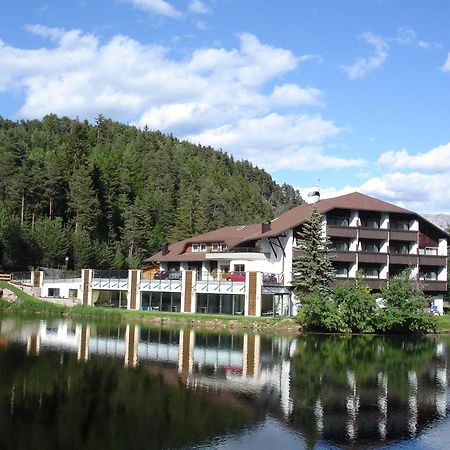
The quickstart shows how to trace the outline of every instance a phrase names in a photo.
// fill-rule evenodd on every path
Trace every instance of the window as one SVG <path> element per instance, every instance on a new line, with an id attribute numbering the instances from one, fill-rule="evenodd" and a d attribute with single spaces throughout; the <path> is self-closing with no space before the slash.
<path id="1" fill-rule="evenodd" d="M 235 264 L 234 267 L 234 272 L 245 272 L 245 264 Z"/>
<path id="2" fill-rule="evenodd" d="M 421 279 L 419 280 L 433 281 L 437 280 L 437 273 L 433 271 L 428 271 L 430 272 L 422 272 L 419 277 Z"/>
<path id="3" fill-rule="evenodd" d="M 192 245 L 192 252 L 206 252 L 207 248 L 207 247 L 206 243 L 195 243 L 193 244 Z"/>
<path id="4" fill-rule="evenodd" d="M 348 267 L 343 266 L 339 266 L 335 268 L 335 276 L 338 277 L 348 277 Z"/>
<path id="5" fill-rule="evenodd" d="M 344 227 L 348 227 L 349 225 L 349 218 L 345 217 L 330 216 L 327 220 L 328 225 L 335 226 Z"/>
<path id="6" fill-rule="evenodd" d="M 226 244 L 224 243 L 212 243 L 212 252 L 222 252 L 227 250 L 228 248 Z"/>
<path id="7" fill-rule="evenodd" d="M 391 247 L 391 253 L 394 254 L 401 254 L 399 255 L 409 254 L 409 245 L 404 244 L 402 245 L 396 245 Z"/>
<path id="8" fill-rule="evenodd" d="M 331 241 L 330 245 L 329 250 L 334 251 L 339 251 L 337 252 L 345 251 L 349 251 L 349 242 L 347 241 L 341 241 L 337 240 L 335 241 Z"/>
<path id="9" fill-rule="evenodd" d="M 438 255 L 438 248 L 436 247 L 426 247 L 424 248 L 419 248 L 419 254 L 422 255 Z"/>
<path id="10" fill-rule="evenodd" d="M 380 228 L 380 221 L 376 219 L 366 219 L 362 221 L 362 225 L 364 228 L 368 228 L 375 229 Z"/>
<path id="11" fill-rule="evenodd" d="M 75 299 L 76 297 L 77 299 L 78 294 L 78 290 L 76 289 L 69 289 L 69 298 Z"/>
<path id="12" fill-rule="evenodd" d="M 379 244 L 378 242 L 362 242 L 361 245 L 361 250 L 364 252 L 375 253 L 379 253 L 380 249 Z"/>
<path id="13" fill-rule="evenodd" d="M 410 227 L 410 225 L 409 221 L 397 221 L 395 222 L 391 222 L 390 225 L 390 229 L 400 231 L 408 231 Z"/>
<path id="14" fill-rule="evenodd" d="M 48 291 L 48 296 L 51 297 L 59 297 L 60 295 L 60 289 L 58 288 L 49 288 Z"/>
<path id="15" fill-rule="evenodd" d="M 362 271 L 365 278 L 379 278 L 379 269 L 373 268 L 363 268 Z"/>

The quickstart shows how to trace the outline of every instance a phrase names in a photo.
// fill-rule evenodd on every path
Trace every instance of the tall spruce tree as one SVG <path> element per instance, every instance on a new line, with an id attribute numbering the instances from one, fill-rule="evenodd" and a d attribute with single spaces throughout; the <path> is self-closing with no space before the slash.
<path id="1" fill-rule="evenodd" d="M 314 293 L 326 294 L 330 292 L 330 284 L 334 277 L 335 271 L 328 256 L 328 249 L 329 241 L 322 229 L 321 215 L 315 206 L 312 209 L 310 217 L 305 221 L 301 230 L 298 235 L 298 243 L 300 255 L 293 260 L 293 283 L 297 294 Z"/>

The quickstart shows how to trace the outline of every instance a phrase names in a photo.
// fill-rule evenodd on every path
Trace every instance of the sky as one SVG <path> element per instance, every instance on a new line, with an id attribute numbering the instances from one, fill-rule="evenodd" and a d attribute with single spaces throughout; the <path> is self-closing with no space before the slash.
<path id="1" fill-rule="evenodd" d="M 446 0 L 13 0 L 0 0 L 0 115 L 13 120 L 40 118 L 50 113 L 93 121 L 100 114 L 122 122 L 170 133 L 180 138 L 226 151 L 237 159 L 246 159 L 268 171 L 278 183 L 289 183 L 305 194 L 318 183 L 323 198 L 357 190 L 422 213 L 450 213 L 450 2 Z"/>

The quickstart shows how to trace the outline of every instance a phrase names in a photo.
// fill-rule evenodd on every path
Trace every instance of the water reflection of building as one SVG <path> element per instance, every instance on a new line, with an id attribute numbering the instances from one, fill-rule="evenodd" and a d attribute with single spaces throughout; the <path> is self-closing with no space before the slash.
<path id="1" fill-rule="evenodd" d="M 269 339 L 255 334 L 212 334 L 190 330 L 152 329 L 134 325 L 105 327 L 61 321 L 57 322 L 42 322 L 33 328 L 29 326 L 9 336 L 9 342 L 18 341 L 26 344 L 28 353 L 34 355 L 50 350 L 69 351 L 77 355 L 79 361 L 88 361 L 102 355 L 120 360 L 122 365 L 129 368 L 138 366 L 161 379 L 164 383 L 195 391 L 217 404 L 235 404 L 244 402 L 256 410 L 261 420 L 268 415 L 277 418 L 283 426 L 294 430 L 310 445 L 325 441 L 345 447 L 366 448 L 419 435 L 425 428 L 446 418 L 448 405 L 448 347 L 445 342 L 425 339 L 410 356 L 411 360 L 396 359 L 395 349 L 401 351 L 402 346 L 391 348 L 386 341 L 367 354 L 367 359 L 351 369 L 343 363 L 340 372 L 310 366 L 311 354 L 320 355 L 318 345 L 310 345 L 308 352 L 295 354 L 296 345 L 303 349 L 305 343 L 313 340 L 311 336 L 300 337 L 299 341 L 280 337 Z M 394 355 L 394 365 L 388 368 L 382 358 L 372 366 L 370 359 L 388 352 Z M 337 352 L 329 358 L 339 359 Z M 360 372 L 362 367 L 367 367 L 367 373 Z"/>
<path id="2" fill-rule="evenodd" d="M 290 395 L 290 359 L 295 349 L 295 340 L 284 338 L 267 339 L 255 334 L 213 334 L 197 333 L 193 330 L 176 330 L 156 328 L 142 328 L 138 325 L 114 326 L 96 326 L 65 321 L 48 322 L 42 321 L 31 329 L 29 327 L 17 332 L 14 339 L 26 343 L 29 355 L 37 355 L 44 349 L 51 349 L 76 353 L 79 360 L 87 361 L 94 356 L 105 356 L 122 359 L 125 367 L 145 367 L 150 371 L 161 376 L 167 381 L 174 381 L 190 389 L 206 391 L 226 391 L 230 393 L 246 393 L 254 397 L 264 391 L 270 397 L 273 404 L 281 408 L 284 414 L 288 415 L 292 402 Z"/>
<path id="3" fill-rule="evenodd" d="M 425 359 L 421 360 L 420 352 L 410 356 L 412 362 L 406 363 L 399 356 L 397 366 L 358 374 L 344 367 L 341 373 L 329 374 L 315 373 L 320 378 L 321 388 L 313 389 L 308 383 L 309 378 L 299 379 L 295 382 L 294 409 L 289 421 L 290 425 L 299 430 L 307 442 L 311 445 L 323 441 L 354 448 L 370 448 L 398 440 L 414 438 L 432 424 L 447 418 L 448 400 L 448 349 L 446 345 L 423 339 Z M 361 362 L 359 368 L 370 367 Z M 386 351 L 392 351 L 387 344 Z M 409 363 L 418 369 L 408 367 Z M 381 345 L 380 352 L 385 350 Z"/>

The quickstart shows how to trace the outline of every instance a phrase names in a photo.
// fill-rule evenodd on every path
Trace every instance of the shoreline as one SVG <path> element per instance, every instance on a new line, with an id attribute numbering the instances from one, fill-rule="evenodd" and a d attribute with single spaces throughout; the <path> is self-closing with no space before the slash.
<path id="1" fill-rule="evenodd" d="M 62 305 L 55 302 L 31 296 L 18 287 L 6 282 L 0 281 L 0 289 L 8 289 L 14 293 L 19 301 L 10 301 L 0 298 L 0 314 L 30 316 L 36 317 L 45 316 L 106 321 L 139 323 L 156 326 L 168 326 L 185 327 L 208 330 L 244 331 L 279 334 L 308 334 L 294 318 L 286 317 L 275 318 L 231 316 L 220 315 L 134 310 L 77 305 Z M 450 335 L 450 315 L 438 316 L 438 333 L 428 333 L 425 335 Z M 312 334 L 336 334 L 315 332 Z M 359 333 L 353 333 L 349 335 L 363 335 Z"/>
<path id="2" fill-rule="evenodd" d="M 76 305 L 64 305 L 31 296 L 12 284 L 5 282 L 0 282 L 0 288 L 8 289 L 16 295 L 18 301 L 10 301 L 0 298 L 0 313 L 10 315 L 21 315 L 44 316 L 85 319 L 104 320 L 141 323 L 150 325 L 169 326 L 183 326 L 198 329 L 207 329 L 235 331 L 241 330 L 245 331 L 269 333 L 283 333 L 298 334 L 302 333 L 301 326 L 292 318 L 271 318 L 247 317 L 168 312 L 160 312 Z"/>

